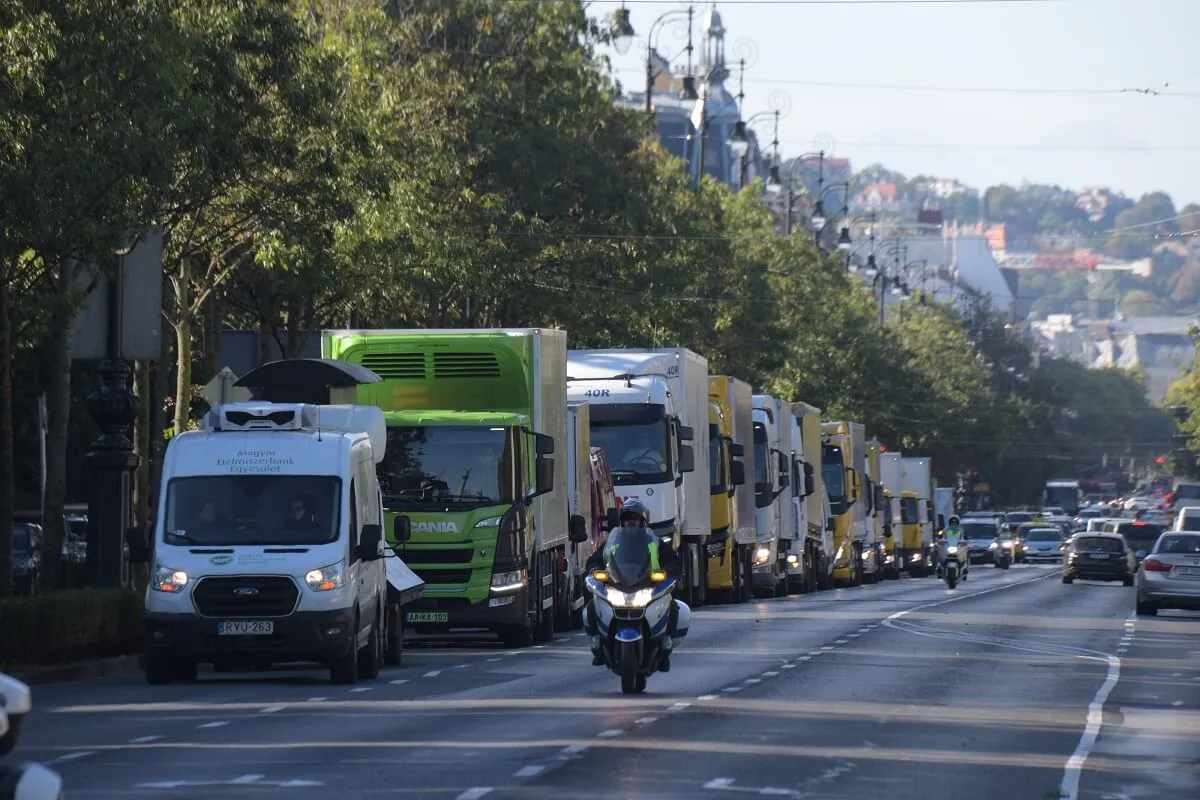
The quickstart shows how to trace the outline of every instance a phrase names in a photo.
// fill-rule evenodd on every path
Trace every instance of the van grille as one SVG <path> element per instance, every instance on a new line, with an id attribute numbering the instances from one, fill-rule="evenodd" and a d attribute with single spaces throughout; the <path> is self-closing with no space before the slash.
<path id="1" fill-rule="evenodd" d="M 423 353 L 367 353 L 362 356 L 361 366 L 374 372 L 384 379 L 410 379 L 423 380 L 426 376 L 425 357 Z"/>
<path id="2" fill-rule="evenodd" d="M 485 378 L 500 377 L 500 370 L 496 356 L 492 353 L 434 353 L 434 372 L 436 378 Z"/>
<path id="3" fill-rule="evenodd" d="M 295 583 L 289 578 L 281 576 L 202 577 L 193 592 L 193 600 L 200 616 L 219 618 L 259 618 L 282 617 L 291 614 L 297 605 L 299 591 Z"/>

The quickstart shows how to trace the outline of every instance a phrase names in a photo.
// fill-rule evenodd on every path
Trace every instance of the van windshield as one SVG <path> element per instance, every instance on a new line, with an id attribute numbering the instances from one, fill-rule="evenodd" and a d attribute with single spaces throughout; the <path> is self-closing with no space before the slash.
<path id="1" fill-rule="evenodd" d="M 178 477 L 169 482 L 165 512 L 164 543 L 176 545 L 314 545 L 336 541 L 339 533 L 341 506 L 341 479 L 332 476 L 261 474 Z"/>

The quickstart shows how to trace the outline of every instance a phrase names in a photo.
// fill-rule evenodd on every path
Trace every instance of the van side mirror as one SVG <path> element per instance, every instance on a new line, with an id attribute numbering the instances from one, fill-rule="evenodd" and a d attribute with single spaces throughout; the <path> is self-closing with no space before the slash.
<path id="1" fill-rule="evenodd" d="M 692 426 L 678 425 L 678 436 L 681 441 L 694 441 L 695 432 Z"/>
<path id="2" fill-rule="evenodd" d="M 576 514 L 570 515 L 568 526 L 568 537 L 570 542 L 577 544 L 588 541 L 588 534 L 586 520 L 582 515 Z"/>
<path id="3" fill-rule="evenodd" d="M 744 461 L 733 461 L 730 466 L 731 474 L 731 482 L 734 487 L 746 484 L 746 474 Z"/>
<path id="4" fill-rule="evenodd" d="M 553 437 L 546 434 L 534 433 L 535 445 L 535 453 L 540 456 L 547 455 L 553 455 L 555 452 L 555 443 Z"/>
<path id="5" fill-rule="evenodd" d="M 745 454 L 745 448 L 743 444 L 730 441 L 729 448 L 731 456 L 735 458 L 742 458 Z"/>
<path id="6" fill-rule="evenodd" d="M 131 564 L 144 564 L 150 561 L 150 553 L 144 532 L 139 527 L 130 527 L 125 534 L 125 543 L 128 550 L 127 561 Z"/>
<path id="7" fill-rule="evenodd" d="M 603 526 L 604 530 L 609 531 L 614 530 L 620 527 L 619 512 L 617 508 L 608 508 L 605 513 L 605 517 L 603 521 Z"/>
<path id="8" fill-rule="evenodd" d="M 7 728 L 0 736 L 0 756 L 6 756 L 14 750 L 18 742 L 23 723 L 32 708 L 32 693 L 28 685 L 6 674 L 0 673 L 0 701 L 3 705 L 3 712 L 7 719 Z"/>
<path id="9" fill-rule="evenodd" d="M 378 524 L 363 524 L 360 532 L 358 551 L 359 558 L 364 561 L 372 561 L 381 559 L 383 555 L 381 546 L 383 539 L 382 527 Z"/>
<path id="10" fill-rule="evenodd" d="M 685 473 L 693 472 L 695 469 L 694 451 L 692 445 L 679 444 L 679 466 L 680 472 Z"/>
<path id="11" fill-rule="evenodd" d="M 815 494 L 814 470 L 813 466 L 806 462 L 802 462 L 804 473 L 804 496 L 807 497 Z"/>
<path id="12" fill-rule="evenodd" d="M 411 537 L 411 521 L 407 515 L 396 515 L 393 519 L 393 540 L 398 544 L 406 543 Z"/>
<path id="13" fill-rule="evenodd" d="M 554 458 L 544 455 L 539 455 L 535 463 L 535 483 L 534 496 L 538 496 L 546 494 L 553 490 L 555 477 L 554 462 Z"/>

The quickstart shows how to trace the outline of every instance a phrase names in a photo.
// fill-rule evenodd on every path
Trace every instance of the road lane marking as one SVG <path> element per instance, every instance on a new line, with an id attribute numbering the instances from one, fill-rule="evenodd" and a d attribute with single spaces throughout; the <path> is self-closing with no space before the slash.
<path id="1" fill-rule="evenodd" d="M 1120 677 L 1121 658 L 1114 656 L 1108 656 L 1108 670 L 1104 681 L 1097 691 L 1088 709 L 1086 724 L 1076 749 L 1065 765 L 1063 780 L 1060 785 L 1060 797 L 1064 800 L 1077 800 L 1082 769 L 1097 739 L 1103 723 L 1103 708 Z"/>
<path id="2" fill-rule="evenodd" d="M 610 729 L 602 732 L 597 735 L 601 738 L 612 738 L 620 735 L 624 733 L 624 729 Z"/>
<path id="3" fill-rule="evenodd" d="M 406 679 L 397 679 L 389 681 L 391 685 L 401 685 L 406 683 L 409 681 Z"/>
<path id="4" fill-rule="evenodd" d="M 588 749 L 588 745 L 575 744 L 563 748 L 562 753 L 565 755 L 577 755 L 583 753 Z"/>
<path id="5" fill-rule="evenodd" d="M 658 720 L 658 718 L 654 716 L 647 716 L 635 720 L 635 724 L 643 725 L 650 724 Z"/>
<path id="6" fill-rule="evenodd" d="M 713 700 L 718 698 L 718 695 L 708 694 L 706 695 L 702 695 L 697 698 L 699 700 Z"/>
<path id="7" fill-rule="evenodd" d="M 164 738 L 162 735 L 148 735 L 128 740 L 130 744 L 144 744 Z"/>
<path id="8" fill-rule="evenodd" d="M 457 796 L 456 800 L 479 800 L 493 791 L 493 787 L 472 787 Z"/>
<path id="9" fill-rule="evenodd" d="M 318 703 L 326 701 L 329 698 L 321 696 L 319 697 L 309 697 L 308 702 Z"/>
<path id="10" fill-rule="evenodd" d="M 431 678 L 439 676 L 441 674 L 441 670 L 435 670 L 427 672 L 422 676 L 426 678 Z"/>
<path id="11" fill-rule="evenodd" d="M 349 690 L 350 692 L 355 693 L 359 693 L 371 691 L 373 687 L 356 687 Z"/>
<path id="12" fill-rule="evenodd" d="M 285 709 L 286 706 L 282 705 L 273 705 L 261 709 L 260 713 L 276 713 Z"/>
<path id="13" fill-rule="evenodd" d="M 848 643 L 848 639 L 842 638 L 844 639 L 839 639 L 835 641 L 834 645 L 843 645 Z"/>
<path id="14" fill-rule="evenodd" d="M 733 784 L 735 780 L 727 778 L 715 778 L 704 784 L 702 788 L 707 789 L 722 789 L 727 788 Z"/>
<path id="15" fill-rule="evenodd" d="M 740 692 L 742 689 L 742 687 L 725 687 L 722 691 L 727 693 L 731 693 Z"/>
<path id="16" fill-rule="evenodd" d="M 88 750 L 68 753 L 45 762 L 51 764 L 75 760 L 89 756 L 94 754 L 96 751 Z"/>
<path id="17" fill-rule="evenodd" d="M 688 708 L 691 704 L 687 702 L 678 702 L 668 707 L 667 711 L 680 711 Z"/>
<path id="18" fill-rule="evenodd" d="M 221 727 L 229 724 L 229 721 L 214 721 L 212 722 L 204 723 L 197 726 L 198 728 L 203 729 L 208 729 Z"/>
<path id="19" fill-rule="evenodd" d="M 539 774 L 545 770 L 544 765 L 527 765 L 518 770 L 514 773 L 514 777 L 518 777 L 522 778 L 527 777 L 533 777 Z"/>
<path id="20" fill-rule="evenodd" d="M 761 683 L 761 679 L 755 678 L 748 678 L 750 679 L 745 679 L 744 683 L 751 684 L 756 684 Z"/>

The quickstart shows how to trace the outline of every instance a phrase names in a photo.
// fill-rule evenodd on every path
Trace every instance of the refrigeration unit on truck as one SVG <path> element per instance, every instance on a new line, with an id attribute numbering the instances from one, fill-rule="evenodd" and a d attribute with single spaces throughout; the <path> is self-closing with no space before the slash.
<path id="1" fill-rule="evenodd" d="M 898 578 L 904 565 L 903 550 L 902 497 L 903 485 L 902 481 L 903 471 L 902 454 L 898 452 L 882 452 L 880 458 L 880 478 L 883 485 L 885 497 L 884 512 L 885 537 L 884 542 L 884 555 L 885 575 L 889 578 Z"/>
<path id="2" fill-rule="evenodd" d="M 483 629 L 498 634 L 507 646 L 521 647 L 552 638 L 555 619 L 567 617 L 586 589 L 569 568 L 568 544 L 581 544 L 589 538 L 584 517 L 568 513 L 567 461 L 571 458 L 567 440 L 566 333 L 544 329 L 344 330 L 323 332 L 323 355 L 372 368 L 383 382 L 358 388 L 359 402 L 382 408 L 387 424 L 387 454 L 378 468 L 386 512 L 411 519 L 412 539 L 392 543 L 427 584 L 424 598 L 404 615 L 418 634 L 457 629 Z"/>
<path id="3" fill-rule="evenodd" d="M 878 440 L 872 439 L 866 442 L 864 469 L 865 479 L 863 494 L 866 507 L 866 525 L 867 535 L 862 547 L 864 582 L 874 584 L 884 578 L 884 499 L 883 488 L 880 477 L 882 446 Z"/>
<path id="4" fill-rule="evenodd" d="M 711 531 L 708 475 L 709 439 L 704 434 L 708 418 L 708 380 L 706 359 L 685 348 L 654 349 L 573 350 L 568 353 L 568 398 L 573 402 L 587 402 L 590 406 L 592 443 L 604 449 L 622 503 L 636 498 L 650 510 L 652 527 L 662 537 L 671 539 L 678 549 L 684 569 L 679 582 L 682 599 L 693 605 L 703 604 L 706 592 L 704 561 L 705 546 Z"/>
<path id="5" fill-rule="evenodd" d="M 835 523 L 834 580 L 860 586 L 863 579 L 863 545 L 867 537 L 866 524 L 866 501 L 863 495 L 864 479 L 863 473 L 866 457 L 865 428 L 861 423 L 846 421 L 822 423 L 823 450 L 822 457 L 822 471 Z"/>
<path id="6" fill-rule="evenodd" d="M 785 596 L 789 588 L 788 553 L 799 550 L 801 540 L 797 540 L 791 503 L 790 410 L 785 402 L 778 398 L 766 395 L 753 395 L 753 423 L 756 521 L 757 541 L 754 558 L 753 584 L 756 592 L 774 596 Z"/>
<path id="7" fill-rule="evenodd" d="M 806 576 L 806 591 L 812 592 L 829 588 L 832 584 L 835 525 L 822 473 L 822 458 L 823 446 L 821 428 L 820 409 L 802 402 L 793 402 L 791 406 L 792 414 L 799 424 L 801 444 L 800 451 L 805 473 L 811 477 L 811 489 L 804 498 L 806 531 L 803 551 L 804 569 Z"/>
<path id="8" fill-rule="evenodd" d="M 173 436 L 165 452 L 157 513 L 149 542 L 135 529 L 126 536 L 131 563 L 152 563 L 145 598 L 145 676 L 150 684 L 195 680 L 198 662 L 234 668 L 266 668 L 282 662 L 308 661 L 327 665 L 336 684 L 376 678 L 385 663 L 400 663 L 399 615 L 405 602 L 421 596 L 421 581 L 384 548 L 383 510 L 376 468 L 386 452 L 386 430 L 382 411 L 372 406 L 253 401 L 218 405 L 207 414 L 202 429 Z M 330 380 L 324 373 L 340 373 L 345 381 L 379 379 L 364 371 L 345 370 L 328 362 L 306 359 L 268 363 L 243 378 L 286 379 Z M 396 536 L 408 536 L 406 521 L 397 522 Z"/>
<path id="9" fill-rule="evenodd" d="M 707 546 L 707 581 L 709 590 L 736 603 L 748 601 L 752 592 L 752 562 L 757 540 L 753 484 L 747 482 L 746 463 L 754 464 L 752 405 L 752 389 L 747 383 L 728 376 L 709 376 L 710 448 L 716 432 L 727 451 L 715 467 L 728 469 L 726 480 L 715 481 L 710 488 L 712 516 L 710 537 Z M 717 473 L 710 465 L 710 476 Z"/>
<path id="10" fill-rule="evenodd" d="M 930 517 L 932 482 L 931 467 L 929 458 L 905 456 L 902 460 L 901 524 L 902 540 L 900 555 L 903 567 L 912 577 L 921 577 L 929 574 L 933 571 L 932 549 L 935 520 Z"/>

